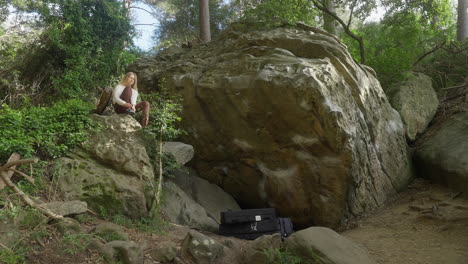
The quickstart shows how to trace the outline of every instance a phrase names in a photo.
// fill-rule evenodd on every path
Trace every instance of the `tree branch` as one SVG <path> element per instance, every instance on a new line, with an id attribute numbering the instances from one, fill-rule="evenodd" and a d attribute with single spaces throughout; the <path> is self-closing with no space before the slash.
<path id="1" fill-rule="evenodd" d="M 350 31 L 349 27 L 345 24 L 343 20 L 340 19 L 337 15 L 332 12 L 322 4 L 316 0 L 310 0 L 313 4 L 313 5 L 322 11 L 333 17 L 333 18 L 340 23 L 343 28 L 348 35 L 357 41 L 358 41 L 360 50 L 361 63 L 365 65 L 365 56 L 364 45 L 362 39 L 362 37 L 356 35 Z"/>
<path id="2" fill-rule="evenodd" d="M 15 169 L 9 168 L 9 171 L 11 171 L 15 172 L 20 175 L 24 177 L 26 180 L 32 184 L 35 184 L 34 179 L 26 174 L 22 172 Z"/>
<path id="3" fill-rule="evenodd" d="M 133 24 L 133 26 L 152 26 L 156 24 L 154 23 L 150 24 Z"/>
<path id="4" fill-rule="evenodd" d="M 440 44 L 441 45 L 436 45 L 433 49 L 425 53 L 414 62 L 413 65 L 414 66 L 427 56 L 432 53 L 433 53 L 444 46 L 446 42 L 445 41 Z"/>
<path id="5" fill-rule="evenodd" d="M 349 18 L 347 25 L 348 29 L 350 25 L 352 20 L 352 16 L 354 11 L 355 5 L 357 0 L 354 0 L 351 6 L 351 8 Z"/>
<path id="6" fill-rule="evenodd" d="M 0 177 L 7 186 L 20 196 L 21 200 L 29 206 L 37 209 L 49 218 L 58 220 L 62 220 L 63 216 L 54 213 L 41 205 L 37 204 L 32 200 L 20 189 L 10 180 L 9 174 L 13 174 L 9 170 L 10 167 L 21 164 L 29 163 L 33 163 L 38 161 L 37 159 L 19 160 L 20 156 L 16 153 L 13 153 L 6 164 L 0 168 Z"/>
<path id="7" fill-rule="evenodd" d="M 39 161 L 36 157 L 36 159 L 31 159 L 17 160 L 9 162 L 8 162 L 1 167 L 2 170 L 6 170 L 11 167 L 19 165 L 33 163 L 37 163 Z"/>
<path id="8" fill-rule="evenodd" d="M 135 6 L 130 6 L 129 9 L 137 9 L 142 10 L 146 12 L 154 17 L 156 17 L 155 13 L 147 10 L 143 8 Z"/>

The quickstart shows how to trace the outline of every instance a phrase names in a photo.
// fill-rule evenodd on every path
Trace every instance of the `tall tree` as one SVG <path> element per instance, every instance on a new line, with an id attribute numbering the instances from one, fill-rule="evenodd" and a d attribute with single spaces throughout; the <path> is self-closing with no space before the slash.
<path id="1" fill-rule="evenodd" d="M 207 42 L 211 41 L 210 21 L 209 14 L 209 0 L 199 0 L 199 13 L 200 33 L 200 38 L 203 42 Z"/>
<path id="2" fill-rule="evenodd" d="M 364 64 L 366 63 L 366 59 L 364 46 L 364 42 L 362 37 L 352 31 L 350 27 L 353 16 L 354 11 L 357 10 L 361 12 L 365 9 L 372 5 L 373 1 L 370 1 L 366 4 L 359 5 L 356 0 L 351 3 L 350 8 L 350 12 L 348 22 L 346 23 L 339 17 L 338 17 L 336 13 L 331 10 L 328 3 L 329 0 L 310 0 L 314 6 L 334 19 L 342 26 L 346 34 L 348 35 L 359 43 L 360 57 L 360 63 Z"/>
<path id="3" fill-rule="evenodd" d="M 336 20 L 326 12 L 322 12 L 323 16 L 323 26 L 326 31 L 334 35 L 336 35 Z M 331 13 L 336 14 L 336 12 L 334 0 L 324 0 L 324 5 L 330 12 Z"/>
<path id="4" fill-rule="evenodd" d="M 458 9 L 457 30 L 457 40 L 462 41 L 463 41 L 468 38 L 468 0 L 458 0 Z"/>

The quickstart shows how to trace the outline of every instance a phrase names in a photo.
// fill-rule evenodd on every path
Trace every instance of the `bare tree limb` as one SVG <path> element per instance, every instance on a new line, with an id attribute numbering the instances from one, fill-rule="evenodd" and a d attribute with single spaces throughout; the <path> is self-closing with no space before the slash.
<path id="1" fill-rule="evenodd" d="M 24 177 L 26 180 L 32 184 L 35 184 L 35 180 L 31 177 L 24 173 L 15 169 L 9 168 L 9 171 L 11 171 L 15 172 L 20 175 Z"/>
<path id="2" fill-rule="evenodd" d="M 133 24 L 133 26 L 153 26 L 157 23 L 153 23 L 151 24 Z"/>
<path id="3" fill-rule="evenodd" d="M 354 10 L 355 6 L 356 6 L 357 0 L 354 0 L 351 6 L 351 8 L 349 18 L 347 25 L 348 29 L 351 23 Z"/>
<path id="4" fill-rule="evenodd" d="M 0 243 L 0 246 L 7 250 L 11 252 L 13 252 L 11 249 L 4 245 L 5 244 Z"/>
<path id="5" fill-rule="evenodd" d="M 429 51 L 425 53 L 414 62 L 413 65 L 414 66 L 427 56 L 432 53 L 433 53 L 444 46 L 446 42 L 445 41 L 440 44 L 441 45 L 436 45 L 434 48 Z"/>
<path id="6" fill-rule="evenodd" d="M 6 170 L 11 167 L 19 165 L 33 163 L 37 163 L 39 161 L 36 157 L 36 159 L 31 159 L 17 160 L 9 162 L 8 162 L 1 167 L 2 170 Z"/>
<path id="7" fill-rule="evenodd" d="M 357 41 L 358 41 L 360 50 L 361 63 L 364 64 L 366 63 L 365 57 L 364 44 L 362 38 L 363 37 L 358 36 L 352 32 L 350 31 L 349 26 L 346 25 L 342 19 L 332 12 L 327 8 L 322 3 L 317 0 L 310 0 L 308 1 L 312 2 L 315 7 L 331 16 L 339 23 L 340 23 L 344 30 L 346 34 L 347 34 L 351 37 Z"/>
<path id="8" fill-rule="evenodd" d="M 49 218 L 58 220 L 62 220 L 63 216 L 54 213 L 41 205 L 37 204 L 32 200 L 20 189 L 10 180 L 9 174 L 14 172 L 9 171 L 9 168 L 20 164 L 33 163 L 37 162 L 39 159 L 34 159 L 20 160 L 19 154 L 13 153 L 10 157 L 7 163 L 0 168 L 0 177 L 7 186 L 20 196 L 21 200 L 29 206 L 37 209 Z"/>
<path id="9" fill-rule="evenodd" d="M 156 17 L 155 13 L 147 10 L 143 8 L 135 6 L 130 6 L 129 9 L 138 9 L 146 12 L 154 17 Z"/>
<path id="10" fill-rule="evenodd" d="M 20 159 L 20 155 L 17 153 L 13 153 L 7 161 L 7 163 L 15 161 Z M 10 179 L 14 173 L 15 172 L 9 171 L 8 171 L 6 175 L 7 178 Z M 6 185 L 3 181 L 0 181 L 0 190 L 2 190 Z M 14 169 L 17 166 L 14 166 L 10 167 Z M 1 170 L 2 166 L 1 168 L 0 166 L 0 172 Z"/>

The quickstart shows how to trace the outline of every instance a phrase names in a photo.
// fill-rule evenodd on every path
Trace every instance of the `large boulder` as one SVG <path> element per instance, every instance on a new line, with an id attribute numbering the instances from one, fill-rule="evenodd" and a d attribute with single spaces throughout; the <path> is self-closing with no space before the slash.
<path id="1" fill-rule="evenodd" d="M 416 140 L 416 136 L 424 131 L 436 113 L 439 103 L 436 93 L 432 86 L 431 78 L 421 73 L 414 73 L 416 74 L 411 74 L 401 83 L 395 85 L 386 92 L 391 104 L 400 114 L 404 124 L 405 124 L 407 138 L 412 141 Z"/>
<path id="2" fill-rule="evenodd" d="M 285 240 L 285 248 L 291 252 L 315 263 L 332 264 L 374 264 L 377 263 L 370 258 L 366 249 L 354 242 L 342 236 L 330 229 L 322 227 L 310 227 L 310 228 L 296 232 Z"/>
<path id="3" fill-rule="evenodd" d="M 242 204 L 249 207 L 276 207 L 281 215 L 289 215 L 296 224 L 336 226 L 347 217 L 356 216 L 380 206 L 390 197 L 406 186 L 411 176 L 404 126 L 398 113 L 390 105 L 373 71 L 353 60 L 346 48 L 336 37 L 318 29 L 303 25 L 265 30 L 243 31 L 241 25 L 228 30 L 218 39 L 188 50 L 142 59 L 128 68 L 141 76 L 140 88 L 146 90 L 156 89 L 161 85 L 183 96 L 183 125 L 189 133 L 184 141 L 194 146 L 196 150 L 195 158 L 191 163 L 205 179 L 220 186 Z"/>
<path id="4" fill-rule="evenodd" d="M 91 134 L 89 139 L 66 157 L 57 160 L 57 173 L 54 179 L 64 194 L 66 200 L 84 200 L 92 210 L 105 213 L 122 214 L 137 218 L 147 215 L 147 203 L 145 187 L 153 177 L 153 170 L 147 154 L 141 135 L 141 127 L 137 121 L 128 115 L 119 115 L 103 116 L 93 115 L 92 118 L 101 126 L 100 130 Z"/>
<path id="5" fill-rule="evenodd" d="M 203 207 L 209 217 L 216 221 L 217 224 L 220 224 L 220 216 L 221 212 L 231 210 L 240 210 L 240 207 L 232 197 L 218 186 L 210 183 L 206 180 L 199 177 L 196 172 L 191 169 L 183 166 L 182 168 L 174 170 L 170 172 L 171 176 L 167 179 L 174 183 L 192 199 Z"/>
<path id="6" fill-rule="evenodd" d="M 426 140 L 417 147 L 415 154 L 415 166 L 418 172 L 421 176 L 446 185 L 456 190 L 463 192 L 466 197 L 468 197 L 468 112 L 462 112 L 451 116 L 446 120 L 427 132 L 432 136 L 428 136 Z"/>
<path id="7" fill-rule="evenodd" d="M 190 227 L 213 232 L 217 232 L 218 228 L 218 225 L 214 219 L 208 216 L 206 210 L 198 203 L 175 184 L 171 182 L 166 182 L 164 185 L 165 193 L 161 208 L 168 220 L 174 223 L 185 225 Z"/>

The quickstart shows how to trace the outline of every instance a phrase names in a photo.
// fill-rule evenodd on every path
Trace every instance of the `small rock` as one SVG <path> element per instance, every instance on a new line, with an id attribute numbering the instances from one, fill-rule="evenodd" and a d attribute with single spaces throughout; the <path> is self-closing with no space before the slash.
<path id="1" fill-rule="evenodd" d="M 64 202 L 57 202 L 45 203 L 41 205 L 53 212 L 53 213 L 58 214 L 64 216 L 80 214 L 87 212 L 88 208 L 87 207 L 87 203 L 82 201 L 76 200 L 72 201 Z"/>
<path id="2" fill-rule="evenodd" d="M 224 255 L 224 247 L 213 239 L 191 229 L 186 236 L 183 242 L 182 247 L 182 254 L 184 255 L 193 257 L 193 258 L 197 264 L 209 264 L 214 262 L 214 260 Z"/>
<path id="3" fill-rule="evenodd" d="M 106 246 L 113 248 L 118 254 L 120 260 L 124 262 L 126 264 L 143 264 L 144 262 L 144 258 L 143 251 L 139 245 L 132 241 L 128 242 L 129 241 L 112 241 L 108 243 L 107 242 Z"/>
<path id="4" fill-rule="evenodd" d="M 177 163 L 178 164 L 182 166 L 192 159 L 194 155 L 194 150 L 193 146 L 179 142 L 164 142 L 163 147 L 164 151 L 173 155 Z"/>
<path id="5" fill-rule="evenodd" d="M 71 234 L 75 234 L 82 233 L 83 231 L 80 224 L 76 219 L 65 217 L 63 220 L 59 221 L 57 221 L 54 225 L 57 229 L 62 235 Z"/>
<path id="6" fill-rule="evenodd" d="M 158 244 L 157 248 L 152 249 L 150 253 L 151 257 L 155 260 L 159 262 L 170 262 L 174 260 L 176 258 L 178 250 L 178 246 L 177 244 L 173 242 L 167 241 L 168 242 L 163 242 Z"/>
<path id="7" fill-rule="evenodd" d="M 124 232 L 123 228 L 120 226 L 112 223 L 106 222 L 100 223 L 102 224 L 97 225 L 94 232 L 99 236 L 105 240 L 109 242 L 111 241 L 118 240 L 128 241 L 129 239 L 128 234 Z"/>

